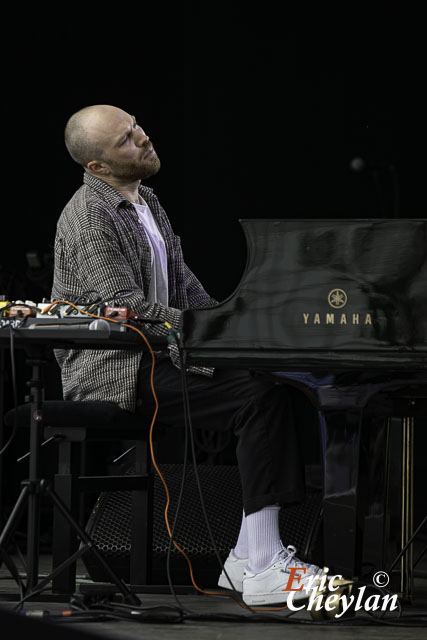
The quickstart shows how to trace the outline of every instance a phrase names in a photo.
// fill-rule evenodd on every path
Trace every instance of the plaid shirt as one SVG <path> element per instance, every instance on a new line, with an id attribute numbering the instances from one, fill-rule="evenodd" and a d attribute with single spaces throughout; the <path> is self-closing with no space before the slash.
<path id="1" fill-rule="evenodd" d="M 146 302 L 151 276 L 151 250 L 134 206 L 119 191 L 85 171 L 84 183 L 67 204 L 58 221 L 55 242 L 55 259 L 52 300 L 66 299 L 72 302 L 83 295 L 92 300 L 99 295 L 104 300 L 116 297 L 116 304 L 128 307 L 139 314 L 169 322 L 173 328 L 178 329 L 181 309 L 213 306 L 217 302 L 209 296 L 184 261 L 179 237 L 175 235 L 166 214 L 151 188 L 140 185 L 139 192 L 149 206 L 165 241 L 168 263 L 169 307 Z M 136 393 L 138 371 L 143 352 L 122 350 L 71 350 L 55 350 L 56 357 L 61 369 L 64 400 L 100 400 L 116 402 L 123 409 L 135 412 L 137 402 Z M 212 375 L 212 369 L 205 367 L 189 367 L 192 373 Z M 166 336 L 168 329 L 161 324 L 150 325 L 150 330 Z M 170 348 L 171 360 L 178 366 L 177 352 Z M 121 299 L 116 293 L 133 293 Z"/>

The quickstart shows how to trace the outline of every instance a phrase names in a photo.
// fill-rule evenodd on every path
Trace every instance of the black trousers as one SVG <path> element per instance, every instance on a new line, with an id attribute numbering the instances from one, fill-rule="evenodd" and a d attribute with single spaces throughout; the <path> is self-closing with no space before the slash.
<path id="1" fill-rule="evenodd" d="M 304 496 L 304 471 L 300 456 L 291 390 L 283 385 L 244 370 L 215 370 L 212 378 L 200 375 L 187 375 L 192 425 L 194 429 L 233 430 L 237 437 L 236 454 L 242 487 L 243 505 L 246 516 L 266 506 L 273 504 L 287 504 L 301 501 Z M 185 427 L 181 373 L 172 363 L 167 353 L 156 354 L 154 385 L 159 405 L 157 420 L 163 424 Z M 150 386 L 151 358 L 147 356 L 141 362 L 138 383 L 138 412 L 147 417 L 152 416 L 155 406 Z"/>

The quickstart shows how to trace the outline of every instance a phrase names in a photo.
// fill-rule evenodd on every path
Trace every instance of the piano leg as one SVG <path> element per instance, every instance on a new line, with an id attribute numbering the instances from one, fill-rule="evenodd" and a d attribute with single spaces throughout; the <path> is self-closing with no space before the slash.
<path id="1" fill-rule="evenodd" d="M 403 549 L 412 536 L 413 532 L 413 511 L 414 507 L 413 502 L 414 448 L 414 418 L 408 417 L 402 419 L 402 524 L 401 543 Z M 414 560 L 413 555 L 413 545 L 410 546 L 401 559 L 401 576 L 400 591 L 401 597 L 411 601 L 413 595 L 413 564 Z"/>
<path id="2" fill-rule="evenodd" d="M 385 569 L 391 568 L 390 575 L 393 591 L 398 593 L 401 599 L 407 602 L 413 600 L 414 583 L 413 566 L 414 562 L 413 545 L 410 545 L 397 562 L 394 561 L 407 544 L 414 532 L 414 488 L 413 484 L 414 468 L 414 417 L 401 417 L 390 420 L 391 433 L 390 444 L 390 453 L 393 464 L 388 477 L 388 484 L 389 494 L 394 489 L 394 500 L 391 494 L 388 501 L 389 515 L 389 528 L 386 534 L 386 564 Z"/>
<path id="3" fill-rule="evenodd" d="M 334 410 L 323 410 L 324 419 L 320 421 L 324 463 L 324 507 L 323 520 L 324 564 L 329 567 L 330 572 L 340 574 L 348 578 L 354 577 L 357 573 L 356 559 L 359 555 L 358 517 L 358 494 L 359 460 L 362 414 L 359 409 Z"/>
<path id="4" fill-rule="evenodd" d="M 324 509 L 323 522 L 324 564 L 330 568 L 330 572 L 341 574 L 345 577 L 367 577 L 379 570 L 388 571 L 391 562 L 412 536 L 413 530 L 413 465 L 414 417 L 409 417 L 364 421 L 362 431 L 362 410 L 347 411 L 331 410 L 325 411 L 320 422 L 323 450 L 324 474 Z M 413 549 L 411 545 L 390 573 L 390 588 L 408 602 L 413 598 Z"/>

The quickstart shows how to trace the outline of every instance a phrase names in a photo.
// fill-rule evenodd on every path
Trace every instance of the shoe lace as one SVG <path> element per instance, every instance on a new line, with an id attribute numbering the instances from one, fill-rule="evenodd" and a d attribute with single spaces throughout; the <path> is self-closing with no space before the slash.
<path id="1" fill-rule="evenodd" d="M 284 546 L 282 550 L 279 554 L 279 560 L 283 561 L 285 570 L 286 570 L 290 563 L 292 562 L 291 566 L 296 567 L 307 567 L 307 563 L 305 563 L 295 556 L 297 549 L 292 545 L 288 545 L 285 549 Z"/>

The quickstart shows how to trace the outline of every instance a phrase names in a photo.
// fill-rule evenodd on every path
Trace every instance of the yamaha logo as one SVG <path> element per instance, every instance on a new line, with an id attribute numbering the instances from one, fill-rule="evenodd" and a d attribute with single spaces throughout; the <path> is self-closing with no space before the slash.
<path id="1" fill-rule="evenodd" d="M 341 289 L 337 288 L 330 291 L 328 295 L 328 302 L 331 307 L 335 309 L 341 309 L 346 305 L 347 301 L 347 295 L 345 291 Z"/>
<path id="2" fill-rule="evenodd" d="M 347 293 L 343 289 L 337 288 L 333 288 L 329 293 L 327 297 L 328 304 L 333 309 L 340 312 L 336 314 L 330 311 L 329 312 L 321 311 L 316 312 L 302 313 L 302 317 L 304 325 L 319 325 L 323 324 L 330 325 L 373 325 L 371 313 L 349 312 L 343 312 L 342 310 L 346 305 L 348 301 Z"/>

